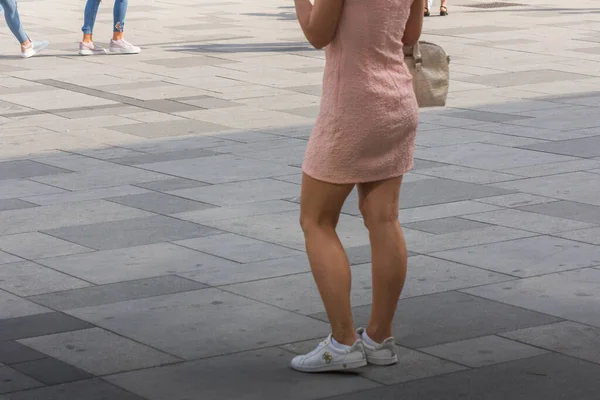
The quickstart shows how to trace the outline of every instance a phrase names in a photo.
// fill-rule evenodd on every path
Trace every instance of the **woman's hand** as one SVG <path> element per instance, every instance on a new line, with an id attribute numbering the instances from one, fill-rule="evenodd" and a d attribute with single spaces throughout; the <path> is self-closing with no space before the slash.
<path id="1" fill-rule="evenodd" d="M 344 4 L 344 0 L 314 0 L 314 5 L 308 0 L 295 0 L 295 4 L 298 20 L 307 40 L 317 49 L 321 49 L 328 45 L 335 37 Z"/>

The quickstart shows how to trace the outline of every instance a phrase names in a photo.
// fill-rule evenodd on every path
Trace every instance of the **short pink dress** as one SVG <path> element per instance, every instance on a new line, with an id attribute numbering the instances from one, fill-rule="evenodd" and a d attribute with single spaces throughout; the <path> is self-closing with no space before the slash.
<path id="1" fill-rule="evenodd" d="M 418 122 L 418 107 L 412 84 L 412 77 L 404 62 L 402 39 L 405 26 L 409 16 L 412 0 L 346 0 L 336 36 L 326 49 L 326 63 L 320 112 L 314 129 L 310 137 L 303 165 L 303 171 L 314 179 L 337 184 L 352 184 L 384 180 L 401 176 L 412 169 L 415 139 Z"/>

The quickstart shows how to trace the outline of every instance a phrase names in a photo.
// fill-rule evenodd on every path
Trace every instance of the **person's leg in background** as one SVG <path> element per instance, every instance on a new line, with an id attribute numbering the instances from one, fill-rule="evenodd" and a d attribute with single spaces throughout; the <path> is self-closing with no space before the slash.
<path id="1" fill-rule="evenodd" d="M 114 22 L 113 29 L 113 37 L 110 44 L 110 52 L 120 54 L 136 54 L 141 52 L 140 48 L 131 44 L 124 40 L 124 32 L 125 20 L 128 4 L 128 0 L 115 0 L 113 11 Z"/>
<path id="2" fill-rule="evenodd" d="M 0 0 L 0 5 L 3 10 L 4 8 L 5 20 L 10 30 L 21 45 L 21 54 L 23 58 L 29 58 L 39 53 L 48 47 L 49 43 L 44 41 L 32 41 L 28 36 L 24 30 L 21 23 L 16 0 Z"/>
<path id="3" fill-rule="evenodd" d="M 84 24 L 82 28 L 83 38 L 80 44 L 79 53 L 81 55 L 102 55 L 106 54 L 106 50 L 93 42 L 93 31 L 97 15 L 101 0 L 87 0 L 84 13 Z"/>
<path id="4" fill-rule="evenodd" d="M 427 0 L 427 7 L 426 5 L 424 16 L 429 17 L 431 15 L 430 12 L 431 9 L 433 5 L 433 0 Z"/>
<path id="5" fill-rule="evenodd" d="M 447 16 L 448 14 L 447 4 L 447 0 L 441 0 L 440 12 L 440 16 Z"/>

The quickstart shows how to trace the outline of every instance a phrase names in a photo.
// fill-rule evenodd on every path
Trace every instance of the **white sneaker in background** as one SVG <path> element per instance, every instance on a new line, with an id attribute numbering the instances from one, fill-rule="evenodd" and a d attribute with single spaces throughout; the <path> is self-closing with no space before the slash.
<path id="1" fill-rule="evenodd" d="M 133 45 L 122 39 L 123 40 L 111 40 L 109 50 L 110 53 L 119 54 L 137 54 L 141 52 L 141 48 Z"/>
<path id="2" fill-rule="evenodd" d="M 360 328 L 356 331 L 362 340 L 368 364 L 383 366 L 393 365 L 398 362 L 398 359 L 395 342 L 393 338 L 389 338 L 380 344 L 373 342 L 371 344 L 363 339 L 363 333 L 366 332 L 364 328 Z"/>
<path id="3" fill-rule="evenodd" d="M 93 42 L 81 42 L 79 46 L 79 55 L 85 56 L 98 55 L 103 55 L 107 54 L 107 50 L 97 45 Z"/>
<path id="4" fill-rule="evenodd" d="M 22 48 L 22 52 L 21 57 L 24 58 L 29 58 L 34 56 L 38 54 L 49 47 L 49 42 L 45 41 L 31 41 L 31 42 L 30 46 L 26 48 Z"/>
<path id="5" fill-rule="evenodd" d="M 332 344 L 332 334 L 329 337 L 319 344 L 315 350 L 305 355 L 298 356 L 293 359 L 291 363 L 292 368 L 298 371 L 305 372 L 318 372 L 339 371 L 362 367 L 367 365 L 367 362 L 361 339 L 357 340 L 352 346 L 345 346 L 346 348 L 342 349 Z"/>

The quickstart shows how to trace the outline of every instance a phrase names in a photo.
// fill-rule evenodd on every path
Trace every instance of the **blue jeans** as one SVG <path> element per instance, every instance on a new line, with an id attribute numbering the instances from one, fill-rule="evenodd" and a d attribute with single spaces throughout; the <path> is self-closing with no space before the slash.
<path id="1" fill-rule="evenodd" d="M 23 29 L 17 8 L 17 4 L 16 0 L 0 0 L 0 5 L 4 10 L 6 22 L 10 30 L 20 43 L 23 43 L 29 40 L 29 38 Z"/>
<path id="2" fill-rule="evenodd" d="M 82 30 L 84 34 L 92 34 L 101 0 L 87 0 L 84 16 L 84 23 Z M 123 32 L 128 2 L 128 0 L 115 0 L 113 12 L 114 23 L 113 28 L 113 32 Z"/>

